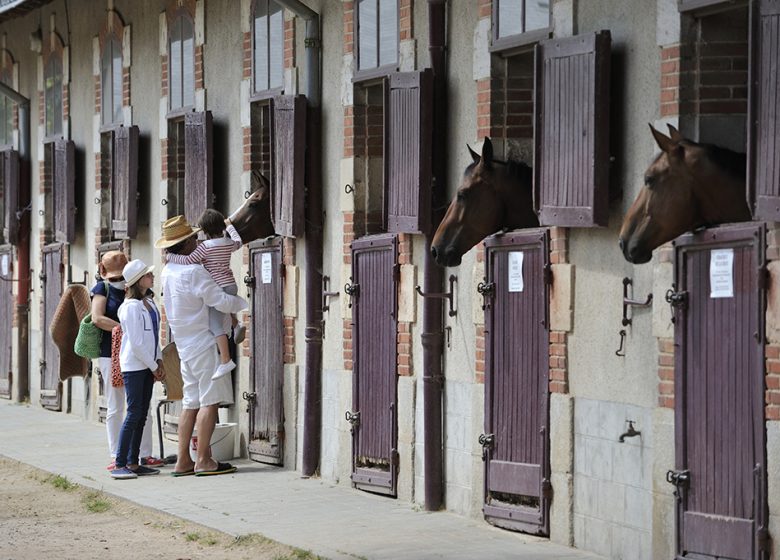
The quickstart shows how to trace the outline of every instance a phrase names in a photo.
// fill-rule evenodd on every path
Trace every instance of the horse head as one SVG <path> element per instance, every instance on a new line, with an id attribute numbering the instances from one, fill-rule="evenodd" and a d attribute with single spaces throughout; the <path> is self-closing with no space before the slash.
<path id="1" fill-rule="evenodd" d="M 431 253 L 440 266 L 459 266 L 464 254 L 486 237 L 502 229 L 537 226 L 538 221 L 533 211 L 531 181 L 531 169 L 524 164 L 512 161 L 506 162 L 494 160 L 492 143 L 488 137 L 484 139 L 481 156 L 468 147 L 473 160 L 466 168 L 455 198 L 451 202 L 443 219 L 436 231 L 431 244 Z"/>
<path id="2" fill-rule="evenodd" d="M 258 170 L 253 170 L 251 176 L 252 192 L 240 207 L 230 216 L 230 220 L 238 232 L 243 242 L 248 243 L 255 240 L 275 235 L 271 214 L 271 199 L 270 186 L 266 178 Z"/>
<path id="3" fill-rule="evenodd" d="M 621 251 L 629 262 L 640 264 L 650 261 L 654 249 L 686 232 L 703 226 L 751 219 L 745 196 L 745 156 L 717 146 L 696 143 L 683 137 L 675 127 L 668 125 L 670 137 L 651 127 L 652 134 L 661 151 L 644 173 L 644 186 L 624 218 L 619 237 Z"/>

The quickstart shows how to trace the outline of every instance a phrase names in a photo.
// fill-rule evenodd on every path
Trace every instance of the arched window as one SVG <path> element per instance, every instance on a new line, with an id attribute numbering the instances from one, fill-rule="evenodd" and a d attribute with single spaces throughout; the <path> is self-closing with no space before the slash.
<path id="1" fill-rule="evenodd" d="M 53 136 L 62 133 L 63 109 L 62 86 L 63 74 L 61 53 L 55 51 L 50 54 L 46 63 L 44 74 L 45 100 L 45 130 L 46 136 Z"/>
<path id="2" fill-rule="evenodd" d="M 272 0 L 255 0 L 252 28 L 253 50 L 253 88 L 255 92 L 283 88 L 284 42 L 284 20 L 282 7 Z"/>
<path id="3" fill-rule="evenodd" d="M 115 34 L 105 36 L 101 57 L 101 124 L 106 125 L 122 123 L 123 66 L 122 61 L 122 46 Z"/>
<path id="4" fill-rule="evenodd" d="M 358 70 L 362 71 L 375 68 L 390 67 L 398 63 L 398 31 L 399 23 L 398 0 L 359 0 L 357 6 L 358 32 Z"/>
<path id="5" fill-rule="evenodd" d="M 169 31 L 169 99 L 170 111 L 194 106 L 195 80 L 194 45 L 194 27 L 192 18 L 185 11 L 180 10 L 171 21 Z"/>
<path id="6" fill-rule="evenodd" d="M 13 130 L 14 104 L 12 100 L 4 95 L 0 95 L 0 145 L 11 145 L 13 141 Z M 13 59 L 7 52 L 2 54 L 2 67 L 0 67 L 0 82 L 13 88 Z"/>

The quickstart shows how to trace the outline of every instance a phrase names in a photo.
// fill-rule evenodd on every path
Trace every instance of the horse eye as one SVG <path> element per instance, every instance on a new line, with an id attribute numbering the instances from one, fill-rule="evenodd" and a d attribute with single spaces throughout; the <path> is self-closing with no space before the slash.
<path id="1" fill-rule="evenodd" d="M 463 191 L 459 191 L 457 194 L 457 200 L 462 202 L 463 201 L 466 199 L 466 195 L 467 193 Z"/>
<path id="2" fill-rule="evenodd" d="M 653 185 L 655 181 L 655 177 L 648 175 L 644 177 L 644 182 L 647 187 L 651 188 Z"/>

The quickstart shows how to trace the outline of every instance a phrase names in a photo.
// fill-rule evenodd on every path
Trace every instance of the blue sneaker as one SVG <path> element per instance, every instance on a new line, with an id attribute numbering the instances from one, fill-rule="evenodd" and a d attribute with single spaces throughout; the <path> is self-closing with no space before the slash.
<path id="1" fill-rule="evenodd" d="M 138 475 L 130 469 L 126 467 L 121 467 L 115 469 L 110 472 L 110 476 L 115 479 L 130 479 L 137 478 Z"/>

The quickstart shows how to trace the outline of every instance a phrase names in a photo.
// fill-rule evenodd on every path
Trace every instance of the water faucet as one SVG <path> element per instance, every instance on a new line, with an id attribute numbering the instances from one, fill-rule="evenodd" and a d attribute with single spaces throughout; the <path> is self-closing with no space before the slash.
<path id="1" fill-rule="evenodd" d="M 634 421 L 628 419 L 628 429 L 624 433 L 619 436 L 619 442 L 623 443 L 625 440 L 625 438 L 635 437 L 641 435 L 641 431 L 635 430 L 634 425 Z"/>

